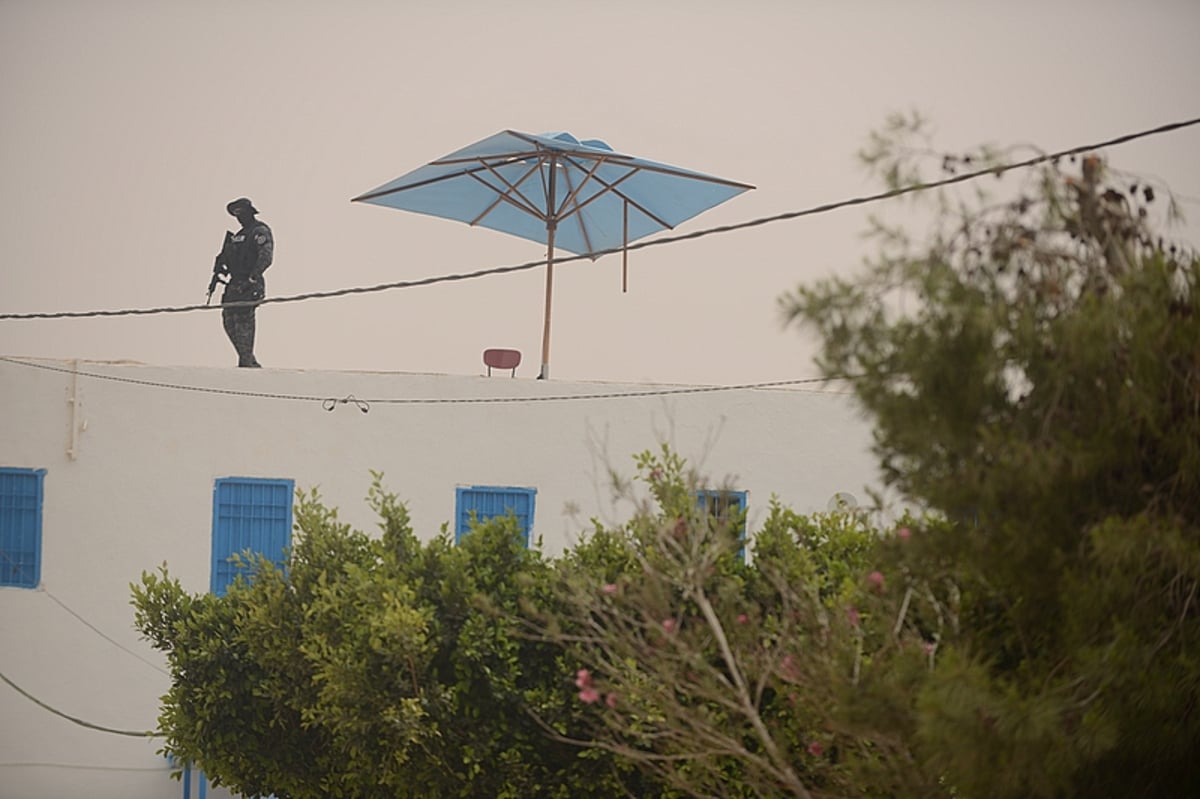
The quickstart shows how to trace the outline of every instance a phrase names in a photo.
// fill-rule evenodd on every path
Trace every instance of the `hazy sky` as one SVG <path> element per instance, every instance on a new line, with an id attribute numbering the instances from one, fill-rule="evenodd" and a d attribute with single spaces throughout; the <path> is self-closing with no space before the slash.
<path id="1" fill-rule="evenodd" d="M 276 260 L 266 277 L 271 296 L 420 278 L 530 261 L 545 254 L 538 244 L 430 217 L 350 202 L 350 198 L 455 149 L 506 128 L 604 139 L 616 150 L 754 184 L 759 187 L 681 226 L 679 233 L 744 221 L 877 191 L 853 155 L 889 112 L 916 109 L 932 119 L 938 145 L 948 150 L 1019 143 L 1057 150 L 1200 115 L 1200 1 L 1172 0 L 1141 2 L 802 2 L 798 0 L 421 1 L 209 0 L 0 0 L 0 242 L 0 312 L 19 312 L 189 305 L 201 302 L 223 231 L 236 225 L 223 208 L 235 196 L 250 195 L 276 234 Z M 813 376 L 811 339 L 781 326 L 777 297 L 801 281 L 856 269 L 871 247 L 859 236 L 876 205 L 631 252 L 629 294 L 621 292 L 619 256 L 557 269 L 551 375 L 557 379 L 734 383 Z M 458 283 L 264 307 L 259 312 L 258 358 L 268 367 L 482 374 L 481 350 L 500 345 L 524 351 L 519 377 L 536 376 L 541 333 L 544 272 L 539 269 Z M 232 367 L 237 361 L 215 311 L 119 319 L 0 321 L 0 354 Z M 1162 179 L 1181 195 L 1192 222 L 1175 236 L 1200 243 L 1200 131 L 1199 126 L 1114 148 L 1105 153 L 1117 168 Z"/>

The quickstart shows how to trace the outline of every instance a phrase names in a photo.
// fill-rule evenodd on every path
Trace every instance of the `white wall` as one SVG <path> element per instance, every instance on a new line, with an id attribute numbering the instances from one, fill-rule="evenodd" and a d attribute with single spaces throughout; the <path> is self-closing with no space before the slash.
<path id="1" fill-rule="evenodd" d="M 842 395 L 780 388 L 675 394 L 681 387 L 415 374 L 173 368 L 137 364 L 20 359 L 37 367 L 0 360 L 0 466 L 46 468 L 40 589 L 0 588 L 0 671 L 33 695 L 73 716 L 121 730 L 151 729 L 168 682 L 161 659 L 133 632 L 128 583 L 164 561 L 191 591 L 208 590 L 214 479 L 230 476 L 292 478 L 300 490 L 316 486 L 345 522 L 371 532 L 377 528 L 364 500 L 373 470 L 385 472 L 385 486 L 407 501 L 417 535 L 429 538 L 454 517 L 455 485 L 507 485 L 537 488 L 534 531 L 551 555 L 569 545 L 594 515 L 612 522 L 628 517 L 631 507 L 613 501 L 606 481 L 609 468 L 633 476 L 632 454 L 668 442 L 717 486 L 749 491 L 749 527 L 756 530 L 772 493 L 800 512 L 823 510 L 834 492 L 859 495 L 874 478 L 868 431 Z M 52 715 L 0 684 L 0 795 L 9 799 L 55 799 L 78 795 L 154 799 L 180 796 L 152 742 L 88 730 Z M 320 400 L 352 396 L 371 403 L 367 414 L 348 402 L 326 412 Z M 644 395 L 559 400 L 608 394 Z M 434 398 L 436 403 L 398 402 Z"/>

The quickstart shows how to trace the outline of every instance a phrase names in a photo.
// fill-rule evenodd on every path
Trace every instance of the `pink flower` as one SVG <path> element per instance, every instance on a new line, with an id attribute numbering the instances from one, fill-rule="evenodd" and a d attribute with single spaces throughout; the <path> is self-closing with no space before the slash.
<path id="1" fill-rule="evenodd" d="M 591 704 L 600 700 L 600 693 L 593 688 L 589 687 L 583 689 L 577 694 L 580 701 L 586 704 Z"/>
<path id="2" fill-rule="evenodd" d="M 791 680 L 795 680 L 799 673 L 794 656 L 790 654 L 784 656 L 781 662 L 781 672 L 785 679 Z"/>
<path id="3" fill-rule="evenodd" d="M 737 616 L 737 623 L 743 625 L 747 624 L 749 621 L 748 615 L 743 613 Z"/>
<path id="4" fill-rule="evenodd" d="M 610 583 L 603 586 L 602 592 L 607 595 L 612 595 L 618 592 L 618 585 Z"/>
<path id="5" fill-rule="evenodd" d="M 677 626 L 676 622 L 673 618 L 664 619 L 661 623 L 662 627 L 665 632 L 670 633 L 674 632 Z"/>
<path id="6" fill-rule="evenodd" d="M 898 537 L 902 540 L 906 541 L 911 538 L 912 533 L 909 527 L 905 526 L 900 528 L 897 532 Z"/>
<path id="7" fill-rule="evenodd" d="M 877 570 L 867 574 L 867 581 L 876 592 L 879 592 L 883 590 L 885 580 L 883 574 Z"/>
<path id="8" fill-rule="evenodd" d="M 592 678 L 590 672 L 586 669 L 580 669 L 577 673 L 575 681 L 576 688 L 585 689 L 590 689 L 592 686 Z"/>
<path id="9" fill-rule="evenodd" d="M 617 705 L 617 693 L 608 693 L 605 699 L 605 704 L 610 708 L 615 708 Z"/>
<path id="10" fill-rule="evenodd" d="M 924 642 L 923 647 L 924 651 L 926 655 L 932 655 L 936 648 L 936 644 L 932 642 Z"/>
<path id="11" fill-rule="evenodd" d="M 807 750 L 809 754 L 815 757 L 819 757 L 823 752 L 823 747 L 818 741 L 813 741 L 808 745 Z"/>
<path id="12" fill-rule="evenodd" d="M 859 611 L 854 607 L 852 606 L 847 608 L 847 617 L 848 621 L 852 627 L 859 627 L 860 619 Z"/>

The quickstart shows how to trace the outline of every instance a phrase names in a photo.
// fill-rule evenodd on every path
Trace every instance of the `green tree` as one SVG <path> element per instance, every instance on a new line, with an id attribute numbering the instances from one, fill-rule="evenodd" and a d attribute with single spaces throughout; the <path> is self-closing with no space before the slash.
<path id="1" fill-rule="evenodd" d="M 549 740 L 528 709 L 564 730 L 577 731 L 582 711 L 563 691 L 571 679 L 558 648 L 521 632 L 521 602 L 552 606 L 550 566 L 534 551 L 526 549 L 511 518 L 480 524 L 457 546 L 445 532 L 425 545 L 411 532 L 405 507 L 377 479 L 368 498 L 381 518 L 379 537 L 349 529 L 314 493 L 297 497 L 295 546 L 283 571 L 259 559 L 251 580 L 237 583 L 226 596 L 188 595 L 164 568 L 132 586 L 138 630 L 167 655 L 173 679 L 159 719 L 169 754 L 202 767 L 210 779 L 241 793 L 293 799 L 312 797 L 608 797 L 629 791 L 652 797 L 655 789 L 608 755 L 581 756 L 579 748 Z"/>
<path id="2" fill-rule="evenodd" d="M 1184 796 L 1200 782 L 1200 612 L 1200 262 L 1194 253 L 1161 240 L 1151 226 L 1164 189 L 1111 171 L 1097 154 L 1046 163 L 1001 200 L 941 198 L 933 234 L 921 244 L 886 228 L 883 252 L 861 275 L 804 286 L 784 299 L 788 315 L 818 333 L 824 348 L 818 363 L 827 376 L 848 378 L 875 427 L 874 445 L 891 487 L 944 521 L 914 527 L 909 545 L 882 548 L 878 568 L 910 586 L 948 586 L 926 609 L 925 633 L 938 618 L 936 667 L 923 680 L 908 720 L 919 758 L 963 796 Z M 901 119 L 893 135 L 877 138 L 868 158 L 886 177 L 911 174 Z M 966 159 L 946 157 L 942 165 L 951 171 Z"/>

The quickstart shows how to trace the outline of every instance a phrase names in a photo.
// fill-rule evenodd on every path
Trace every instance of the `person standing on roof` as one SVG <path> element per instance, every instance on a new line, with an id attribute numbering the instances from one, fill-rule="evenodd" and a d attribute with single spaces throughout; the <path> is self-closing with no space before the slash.
<path id="1" fill-rule="evenodd" d="M 263 274 L 273 261 L 273 235 L 268 225 L 256 218 L 258 212 L 249 199 L 242 197 L 227 204 L 227 211 L 239 221 L 241 228 L 237 233 L 227 235 L 225 245 L 217 259 L 218 271 L 228 277 L 221 301 L 224 307 L 222 313 L 224 329 L 237 353 L 240 367 L 260 368 L 253 352 L 256 328 L 255 305 L 239 305 L 243 303 L 261 301 L 265 295 L 265 283 Z"/>

